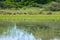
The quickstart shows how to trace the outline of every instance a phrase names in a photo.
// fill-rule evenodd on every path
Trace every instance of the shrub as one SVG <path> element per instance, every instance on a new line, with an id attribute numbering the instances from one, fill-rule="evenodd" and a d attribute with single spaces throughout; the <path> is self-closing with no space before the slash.
<path id="1" fill-rule="evenodd" d="M 40 4 L 45 4 L 51 2 L 53 0 L 36 0 L 34 1 Z"/>
<path id="2" fill-rule="evenodd" d="M 47 15 L 52 15 L 52 12 L 48 12 Z"/>
<path id="3" fill-rule="evenodd" d="M 60 0 L 54 0 L 52 1 L 59 2 L 60 2 Z"/>
<path id="4" fill-rule="evenodd" d="M 54 2 L 51 3 L 51 4 L 45 7 L 46 10 L 55 11 L 60 11 L 60 3 Z"/>
<path id="5" fill-rule="evenodd" d="M 30 6 L 34 7 L 38 7 L 42 8 L 42 4 L 34 3 Z"/>

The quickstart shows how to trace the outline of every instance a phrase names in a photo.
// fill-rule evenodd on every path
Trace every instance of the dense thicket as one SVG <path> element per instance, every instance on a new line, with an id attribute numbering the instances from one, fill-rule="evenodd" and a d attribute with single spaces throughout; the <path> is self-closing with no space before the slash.
<path id="1" fill-rule="evenodd" d="M 38 6 L 37 4 L 44 4 L 48 3 L 52 1 L 60 2 L 60 0 L 0 0 L 0 8 L 20 8 L 26 6 L 33 6 L 37 5 Z"/>

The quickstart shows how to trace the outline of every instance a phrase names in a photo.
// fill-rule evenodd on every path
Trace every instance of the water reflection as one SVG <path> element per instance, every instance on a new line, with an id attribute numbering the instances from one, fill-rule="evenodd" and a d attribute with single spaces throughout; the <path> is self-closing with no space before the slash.
<path id="1" fill-rule="evenodd" d="M 60 38 L 52 38 L 54 39 L 49 39 L 52 40 L 60 40 Z"/>
<path id="2" fill-rule="evenodd" d="M 16 25 L 15 24 L 13 28 L 8 30 L 8 31 L 3 33 L 0 37 L 0 40 L 42 40 L 40 39 L 35 39 L 35 38 L 32 33 L 29 34 L 23 30 L 17 29 Z"/>
<path id="3" fill-rule="evenodd" d="M 35 40 L 34 36 L 31 34 L 33 33 L 29 34 L 28 33 L 23 31 L 16 28 L 16 25 L 14 25 L 14 27 L 10 30 L 7 31 L 10 32 L 10 35 L 5 35 L 8 33 L 4 32 L 2 36 L 0 36 L 0 40 Z"/>
<path id="4" fill-rule="evenodd" d="M 21 20 L 18 22 L 5 21 L 5 20 L 3 21 L 0 20 L 0 40 L 60 40 L 59 38 L 60 38 L 60 20 L 55 22 L 54 21 L 51 21 L 51 20 L 49 21 L 49 20 L 43 20 L 43 21 L 41 21 L 39 20 L 39 21 L 35 21 L 33 20 L 33 21 L 30 21 L 30 20 L 29 21 L 21 21 Z M 15 25 L 14 23 L 16 23 Z M 59 38 L 57 38 L 58 36 Z M 18 25 L 16 26 L 16 25 Z M 55 38 L 56 37 L 56 38 Z"/>

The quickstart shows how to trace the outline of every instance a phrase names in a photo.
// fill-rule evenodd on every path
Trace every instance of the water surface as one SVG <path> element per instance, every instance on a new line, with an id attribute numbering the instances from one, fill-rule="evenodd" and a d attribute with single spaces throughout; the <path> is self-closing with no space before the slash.
<path id="1" fill-rule="evenodd" d="M 40 20 L 36 21 L 38 20 L 34 21 L 28 20 L 22 20 L 21 22 L 21 20 L 18 22 L 9 21 L 5 20 L 0 20 L 0 40 L 60 40 L 60 21 L 59 20 L 55 21 L 57 20 L 53 21 L 55 20 L 49 20 L 51 21 L 47 20 Z"/>

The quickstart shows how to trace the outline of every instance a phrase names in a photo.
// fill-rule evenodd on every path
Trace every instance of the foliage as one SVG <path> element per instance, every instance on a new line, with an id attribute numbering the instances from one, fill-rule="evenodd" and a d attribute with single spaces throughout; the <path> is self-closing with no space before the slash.
<path id="1" fill-rule="evenodd" d="M 45 8 L 46 10 L 49 10 L 49 11 L 60 11 L 60 0 L 0 0 L 0 9 L 11 9 L 12 8 L 18 9 L 23 7 L 23 8 L 26 7 L 27 8 L 27 7 L 37 7 L 37 8 Z M 34 13 L 32 13 L 32 11 L 27 12 L 30 14 L 31 13 L 31 14 L 34 14 Z M 38 14 L 41 14 L 42 12 L 40 12 Z M 25 11 L 24 14 L 27 14 Z M 47 4 L 46 6 L 45 4 Z M 53 3 L 52 2 L 53 1 Z M 51 14 L 49 13 L 49 14 Z M 49 3 L 50 3 L 50 4 Z M 44 5 L 45 5 L 45 6 Z"/>
<path id="2" fill-rule="evenodd" d="M 46 10 L 55 11 L 60 11 L 60 3 L 54 2 L 51 3 L 51 4 L 45 7 Z"/>
<path id="3" fill-rule="evenodd" d="M 60 0 L 54 0 L 52 1 L 59 2 L 60 2 Z"/>
<path id="4" fill-rule="evenodd" d="M 3 6 L 5 6 L 2 8 L 8 8 L 6 7 L 10 8 L 14 8 L 12 7 L 17 8 L 22 8 L 20 7 L 31 5 L 37 3 L 36 5 L 39 4 L 45 4 L 51 1 L 52 0 L 0 0 L 0 8 Z M 3 3 L 4 5 L 2 5 Z"/>

